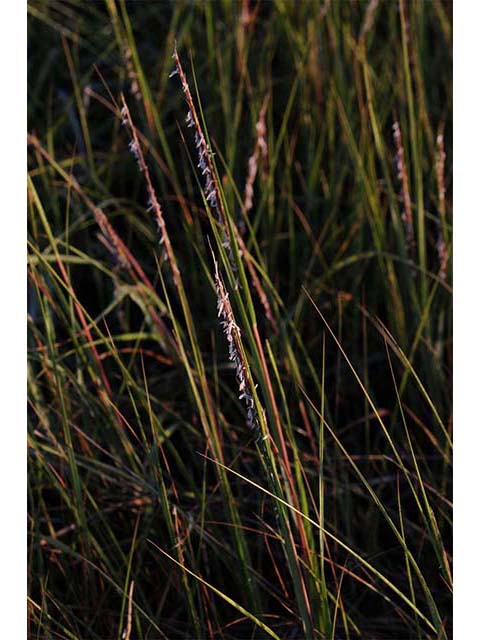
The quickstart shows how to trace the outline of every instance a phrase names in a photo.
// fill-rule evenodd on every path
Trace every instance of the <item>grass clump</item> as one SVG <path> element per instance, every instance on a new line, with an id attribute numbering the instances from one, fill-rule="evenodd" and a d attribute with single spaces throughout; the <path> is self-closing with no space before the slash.
<path id="1" fill-rule="evenodd" d="M 227 638 L 444 638 L 451 637 L 452 407 L 451 7 L 447 2 L 244 2 L 233 3 L 30 0 L 28 182 L 29 370 L 29 624 L 32 637 L 91 639 Z"/>

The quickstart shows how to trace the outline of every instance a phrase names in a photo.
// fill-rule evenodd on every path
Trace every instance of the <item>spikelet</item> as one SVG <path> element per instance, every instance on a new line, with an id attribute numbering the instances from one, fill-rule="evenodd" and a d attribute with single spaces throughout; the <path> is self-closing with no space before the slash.
<path id="1" fill-rule="evenodd" d="M 412 254 L 415 247 L 415 242 L 413 228 L 413 219 L 411 202 L 407 172 L 406 168 L 402 138 L 400 127 L 396 119 L 393 125 L 393 135 L 397 151 L 396 157 L 397 175 L 401 184 L 403 205 L 402 220 L 404 224 L 406 237 L 409 250 Z"/>
<path id="2" fill-rule="evenodd" d="M 436 161 L 436 172 L 439 202 L 438 206 L 441 220 L 445 221 L 446 214 L 445 195 L 445 164 L 446 156 L 444 148 L 443 132 L 439 132 L 437 139 L 437 147 L 438 151 Z M 437 240 L 436 246 L 440 265 L 440 277 L 445 281 L 447 276 L 448 253 L 443 235 L 442 225 L 439 223 L 438 227 Z"/>
<path id="3" fill-rule="evenodd" d="M 262 106 L 256 126 L 257 137 L 254 152 L 250 157 L 248 163 L 248 175 L 245 187 L 244 204 L 244 209 L 247 214 L 253 205 L 253 186 L 258 170 L 258 160 L 260 155 L 264 163 L 266 163 L 268 152 L 268 148 L 266 140 L 266 127 L 265 120 L 266 110 L 268 103 L 268 97 L 267 95 Z"/>
<path id="4" fill-rule="evenodd" d="M 239 399 L 244 401 L 246 407 L 247 421 L 248 426 L 255 436 L 257 441 L 262 441 L 263 438 L 259 415 L 255 403 L 253 389 L 253 385 L 249 378 L 241 345 L 241 334 L 240 329 L 235 320 L 227 291 L 220 276 L 218 268 L 218 264 L 212 251 L 215 268 L 215 283 L 217 295 L 217 309 L 221 327 L 227 339 L 229 359 L 235 366 L 235 372 L 240 391 Z"/>
<path id="5" fill-rule="evenodd" d="M 130 83 L 130 93 L 134 96 L 137 101 L 141 100 L 141 94 L 137 74 L 134 67 L 133 60 L 133 56 L 131 48 L 127 46 L 124 52 L 124 57 L 127 69 L 127 72 Z"/>
<path id="6" fill-rule="evenodd" d="M 162 209 L 156 195 L 145 158 L 139 141 L 137 132 L 133 124 L 129 110 L 124 98 L 122 94 L 122 122 L 128 129 L 131 136 L 131 140 L 129 144 L 129 148 L 136 161 L 140 171 L 144 174 L 147 188 L 147 193 L 148 199 L 147 210 L 154 213 L 160 237 L 160 244 L 165 248 L 165 260 L 169 262 L 176 286 L 179 284 L 180 273 L 174 253 L 171 245 L 164 218 Z"/>
<path id="7" fill-rule="evenodd" d="M 230 236 L 229 228 L 219 189 L 213 162 L 213 154 L 206 140 L 195 106 L 186 77 L 184 72 L 175 45 L 175 48 L 172 56 L 175 62 L 175 67 L 169 77 L 178 75 L 184 92 L 188 108 L 186 119 L 187 127 L 194 129 L 194 140 L 197 153 L 198 163 L 197 165 L 204 180 L 204 192 L 205 198 L 210 208 L 216 215 L 217 220 L 221 228 L 223 246 L 227 248 L 231 265 L 233 271 L 237 270 L 233 254 L 232 244 L 232 240 Z"/>

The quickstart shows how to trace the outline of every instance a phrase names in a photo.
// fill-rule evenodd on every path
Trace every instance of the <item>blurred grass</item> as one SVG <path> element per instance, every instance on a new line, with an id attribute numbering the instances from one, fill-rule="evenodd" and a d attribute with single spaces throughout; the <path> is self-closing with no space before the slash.
<path id="1" fill-rule="evenodd" d="M 28 344 L 29 441 L 29 630 L 32 638 L 417 638 L 451 637 L 452 282 L 451 271 L 452 221 L 452 16 L 449 2 L 304 2 L 168 2 L 29 0 Z M 202 130 L 209 144 L 221 216 L 204 193 L 193 132 L 185 123 L 188 108 L 172 55 L 176 44 Z M 235 343 L 251 393 L 257 431 L 252 432 L 217 309 L 216 267 L 238 331 Z M 133 135 L 146 162 L 140 171 L 129 149 Z M 122 93 L 132 124 L 122 127 Z M 253 187 L 252 208 L 246 206 L 247 183 Z M 162 212 L 152 209 L 149 183 Z"/>

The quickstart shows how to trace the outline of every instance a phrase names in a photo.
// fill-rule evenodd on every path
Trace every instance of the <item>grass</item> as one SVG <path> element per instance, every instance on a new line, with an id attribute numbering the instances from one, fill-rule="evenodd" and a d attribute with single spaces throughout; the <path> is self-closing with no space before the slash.
<path id="1" fill-rule="evenodd" d="M 452 493 L 452 187 L 452 16 L 448 2 L 161 2 L 29 0 L 28 262 L 29 632 L 32 638 L 119 639 L 195 638 L 444 639 L 451 637 Z"/>

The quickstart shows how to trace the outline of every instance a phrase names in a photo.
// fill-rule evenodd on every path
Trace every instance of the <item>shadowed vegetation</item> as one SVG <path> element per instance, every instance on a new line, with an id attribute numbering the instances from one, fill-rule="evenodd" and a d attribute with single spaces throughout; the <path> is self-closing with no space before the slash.
<path id="1" fill-rule="evenodd" d="M 445 639 L 451 637 L 452 290 L 451 286 L 452 6 L 446 1 L 225 1 L 29 0 L 28 213 L 29 630 L 32 638 L 93 640 L 174 639 Z"/>

